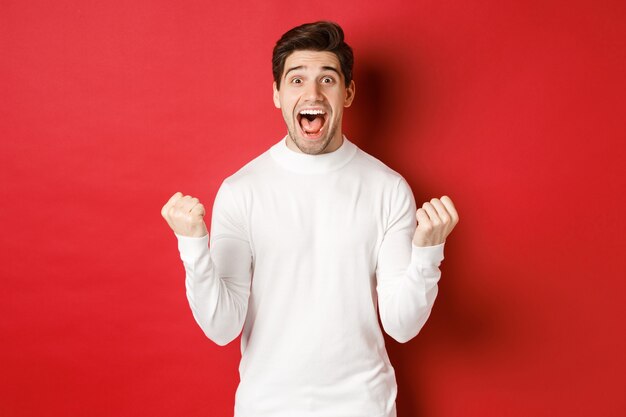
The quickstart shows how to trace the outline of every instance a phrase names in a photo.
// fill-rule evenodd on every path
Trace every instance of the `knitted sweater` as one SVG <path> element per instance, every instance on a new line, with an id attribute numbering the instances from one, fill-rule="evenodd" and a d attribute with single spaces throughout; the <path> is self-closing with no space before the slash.
<path id="1" fill-rule="evenodd" d="M 385 332 L 401 344 L 415 337 L 429 316 L 436 297 L 444 244 L 419 248 L 411 242 L 416 226 L 416 204 L 410 187 L 402 176 L 359 148 L 344 136 L 341 146 L 333 152 L 317 155 L 298 153 L 288 148 L 284 138 L 222 182 L 214 202 L 209 235 L 199 238 L 177 236 L 180 255 L 186 271 L 187 296 L 194 317 L 206 336 L 219 345 L 225 345 L 241 334 L 240 382 L 235 395 L 235 417 L 395 417 L 397 388 L 394 369 L 387 354 L 378 315 Z"/>

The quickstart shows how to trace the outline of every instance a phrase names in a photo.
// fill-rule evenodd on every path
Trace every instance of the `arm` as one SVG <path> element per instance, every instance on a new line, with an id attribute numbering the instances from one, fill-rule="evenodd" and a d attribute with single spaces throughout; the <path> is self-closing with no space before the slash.
<path id="1" fill-rule="evenodd" d="M 185 282 L 187 298 L 195 320 L 209 339 L 222 346 L 234 340 L 241 332 L 247 313 L 252 271 L 252 256 L 240 210 L 236 205 L 231 192 L 227 184 L 222 183 L 214 202 L 211 226 L 211 237 L 206 233 L 202 236 L 196 236 L 203 233 L 185 233 L 182 228 L 173 229 L 178 240 L 178 247 L 186 274 Z"/>
<path id="2" fill-rule="evenodd" d="M 443 253 L 445 238 L 450 232 L 458 220 L 458 216 L 441 225 L 427 224 L 428 220 L 420 220 L 420 227 L 416 228 L 416 204 L 411 190 L 405 179 L 401 178 L 391 199 L 388 223 L 379 252 L 376 272 L 379 312 L 384 331 L 400 343 L 405 343 L 417 335 L 430 315 L 438 290 L 437 284 L 441 276 L 440 265 L 444 257 Z M 417 219 L 424 215 L 421 208 L 417 214 Z M 434 203 L 428 207 L 429 214 Z M 426 241 L 429 245 L 421 245 Z M 449 221 L 455 221 L 451 226 Z"/>

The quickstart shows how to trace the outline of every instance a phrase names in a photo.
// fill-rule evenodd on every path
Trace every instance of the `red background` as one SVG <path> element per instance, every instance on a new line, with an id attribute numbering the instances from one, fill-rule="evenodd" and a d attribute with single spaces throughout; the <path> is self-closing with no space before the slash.
<path id="1" fill-rule="evenodd" d="M 282 33 L 295 25 L 324 18 L 341 23 L 355 52 L 356 102 L 348 112 L 344 131 L 353 142 L 407 177 L 419 202 L 448 193 L 455 201 L 462 220 L 447 242 L 439 299 L 423 332 L 406 345 L 385 338 L 399 383 L 398 416 L 626 416 L 624 296 L 625 260 L 625 138 L 626 8 L 624 1 L 404 2 L 296 2 L 108 1 L 5 1 L 0 2 L 0 89 L 1 184 L 0 407 L 1 416 L 231 416 L 238 375 L 239 339 L 222 348 L 205 338 L 194 322 L 184 295 L 184 274 L 173 237 L 158 211 L 175 190 L 199 196 L 210 208 L 220 182 L 285 134 L 283 120 L 271 102 L 271 49 Z"/>

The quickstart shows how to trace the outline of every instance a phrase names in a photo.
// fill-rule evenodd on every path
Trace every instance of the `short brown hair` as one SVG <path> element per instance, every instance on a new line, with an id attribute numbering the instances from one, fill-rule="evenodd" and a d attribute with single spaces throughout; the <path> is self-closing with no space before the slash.
<path id="1" fill-rule="evenodd" d="M 280 88 L 280 82 L 286 59 L 293 52 L 299 50 L 327 51 L 335 54 L 339 61 L 342 73 L 343 73 L 346 87 L 349 85 L 352 79 L 352 70 L 354 61 L 352 48 L 344 41 L 344 33 L 342 29 L 338 24 L 328 21 L 320 21 L 312 23 L 307 23 L 293 28 L 285 33 L 277 42 L 273 50 L 272 65 L 273 77 L 278 89 Z"/>

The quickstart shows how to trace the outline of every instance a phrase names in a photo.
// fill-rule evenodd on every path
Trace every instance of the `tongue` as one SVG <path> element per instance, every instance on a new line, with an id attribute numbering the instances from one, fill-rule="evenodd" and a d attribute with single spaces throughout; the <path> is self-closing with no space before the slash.
<path id="1" fill-rule="evenodd" d="M 323 125 L 323 117 L 319 116 L 317 116 L 313 121 L 309 121 L 306 117 L 302 117 L 301 121 L 301 125 L 304 132 L 307 133 L 315 133 L 319 132 Z"/>

